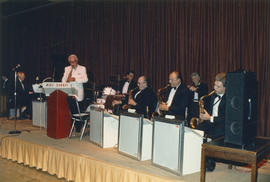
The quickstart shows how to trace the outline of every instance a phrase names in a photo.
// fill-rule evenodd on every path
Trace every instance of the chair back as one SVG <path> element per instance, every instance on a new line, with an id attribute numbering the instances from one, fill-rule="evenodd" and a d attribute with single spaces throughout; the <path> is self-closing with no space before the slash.
<path id="1" fill-rule="evenodd" d="M 67 101 L 69 110 L 71 114 L 71 115 L 76 114 L 81 114 L 79 104 L 76 98 L 75 97 L 67 96 Z"/>

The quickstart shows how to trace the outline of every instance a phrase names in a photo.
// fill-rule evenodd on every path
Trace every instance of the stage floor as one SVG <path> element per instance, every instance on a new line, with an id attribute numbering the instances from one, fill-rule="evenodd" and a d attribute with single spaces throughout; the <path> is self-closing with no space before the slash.
<path id="1" fill-rule="evenodd" d="M 46 132 L 45 128 L 33 127 L 31 120 L 17 120 L 16 128 L 22 132 L 22 135 L 14 136 L 8 134 L 9 131 L 14 129 L 14 121 L 6 118 L 0 118 L 0 156 L 39 169 L 46 171 L 50 174 L 54 174 L 60 178 L 64 177 L 66 180 L 75 181 L 120 181 L 126 182 L 133 181 L 167 181 L 196 182 L 200 182 L 200 172 L 184 176 L 178 176 L 152 165 L 150 160 L 141 162 L 122 155 L 117 152 L 117 148 L 107 149 L 103 149 L 93 144 L 89 140 L 89 136 L 85 136 L 82 141 L 79 141 L 79 137 L 60 139 L 53 139 L 46 136 Z M 234 167 L 232 170 L 228 169 L 226 164 L 218 163 L 214 172 L 207 172 L 206 177 L 206 182 L 215 182 L 213 181 L 224 182 L 232 181 L 243 182 L 250 181 L 250 173 L 247 171 L 239 170 Z M 258 169 L 258 182 L 270 182 L 270 162 L 268 162 Z M 31 146 L 32 150 L 29 154 L 26 154 L 28 150 L 26 146 Z M 55 164 L 51 165 L 49 160 L 46 159 L 52 159 Z M 43 154 L 47 152 L 52 150 L 52 154 Z M 67 157 L 72 162 L 72 167 L 68 161 Z M 57 160 L 63 156 L 67 156 L 59 161 Z M 16 152 L 15 153 L 13 147 L 17 147 Z M 42 157 L 43 161 L 36 161 Z M 33 160 L 32 156 L 37 156 Z M 52 156 L 57 153 L 58 156 Z M 85 161 L 89 161 L 88 165 Z M 87 164 L 80 165 L 85 162 Z M 40 157 L 35 155 L 42 155 Z M 61 162 L 63 164 L 61 169 Z M 72 169 L 66 169 L 74 167 Z"/>

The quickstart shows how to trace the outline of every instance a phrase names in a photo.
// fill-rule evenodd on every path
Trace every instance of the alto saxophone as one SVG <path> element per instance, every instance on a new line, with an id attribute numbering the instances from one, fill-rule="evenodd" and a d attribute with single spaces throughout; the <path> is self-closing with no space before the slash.
<path id="1" fill-rule="evenodd" d="M 213 90 L 213 91 L 206 95 L 202 96 L 199 100 L 198 105 L 199 103 L 199 113 L 203 114 L 205 113 L 204 110 L 204 101 L 203 99 L 210 96 L 215 93 L 215 90 Z M 192 117 L 190 121 L 190 125 L 192 128 L 196 128 L 199 124 L 203 122 L 204 121 L 199 119 L 201 118 L 194 117 L 193 118 Z"/>
<path id="2" fill-rule="evenodd" d="M 166 90 L 167 90 L 170 85 L 170 84 L 165 85 L 167 86 L 158 89 L 157 94 L 158 102 L 158 106 L 164 102 L 163 99 L 162 95 L 163 95 Z M 166 111 L 160 111 L 159 109 L 159 113 L 155 112 L 157 113 L 153 113 L 156 117 L 156 115 L 160 116 L 164 116 L 164 112 Z"/>
<path id="3" fill-rule="evenodd" d="M 129 96 L 128 100 L 132 99 L 132 95 L 135 90 L 139 88 L 137 87 L 135 87 L 135 88 L 129 91 Z M 122 106 L 122 109 L 126 110 L 130 108 L 132 106 L 128 104 L 126 104 Z"/>

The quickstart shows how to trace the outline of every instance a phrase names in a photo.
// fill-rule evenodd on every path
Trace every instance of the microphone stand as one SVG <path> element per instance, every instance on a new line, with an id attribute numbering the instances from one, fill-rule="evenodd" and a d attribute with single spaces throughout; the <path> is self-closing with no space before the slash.
<path id="1" fill-rule="evenodd" d="M 17 114 L 17 69 L 14 69 L 14 103 L 15 113 L 14 126 L 14 130 L 10 131 L 9 130 L 9 134 L 20 134 L 21 132 L 22 131 L 16 130 Z"/>

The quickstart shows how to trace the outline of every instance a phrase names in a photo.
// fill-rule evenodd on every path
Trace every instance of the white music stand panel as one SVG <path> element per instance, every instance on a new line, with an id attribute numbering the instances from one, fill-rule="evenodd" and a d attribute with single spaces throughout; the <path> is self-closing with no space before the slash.
<path id="1" fill-rule="evenodd" d="M 141 160 L 150 160 L 152 157 L 152 139 L 153 135 L 152 134 L 153 130 L 153 126 L 152 122 L 146 119 L 143 120 L 142 137 L 142 144 L 141 150 L 142 148 L 141 155 Z"/>
<path id="2" fill-rule="evenodd" d="M 182 171 L 182 175 L 192 174 L 193 173 L 198 172 L 200 171 L 201 161 L 201 145 L 203 144 L 203 140 L 204 132 L 199 130 L 193 129 L 186 127 L 185 128 L 184 139 L 183 153 Z"/>
<path id="3" fill-rule="evenodd" d="M 153 144 L 153 150 L 152 163 L 161 167 L 169 170 L 178 174 L 180 174 L 180 143 L 181 145 L 180 131 L 182 128 L 182 124 L 176 123 L 175 124 L 171 123 L 161 122 L 155 119 L 154 123 Z"/>
<path id="4" fill-rule="evenodd" d="M 36 101 L 32 101 L 32 125 L 35 126 L 47 128 L 47 103 L 45 102 Z"/>
<path id="5" fill-rule="evenodd" d="M 102 147 L 103 145 L 103 118 L 104 112 L 103 110 L 99 110 L 95 108 L 90 108 L 90 141 Z"/>
<path id="6" fill-rule="evenodd" d="M 103 127 L 103 148 L 111 148 L 117 146 L 118 142 L 118 135 L 119 119 L 117 119 L 109 114 L 105 113 L 104 112 Z"/>
<path id="7" fill-rule="evenodd" d="M 140 155 L 140 148 L 139 141 L 140 143 L 141 133 L 140 129 L 141 127 L 141 123 L 142 117 L 133 117 L 120 114 L 119 125 L 119 134 L 118 151 L 121 153 L 137 159 L 139 159 Z"/>

